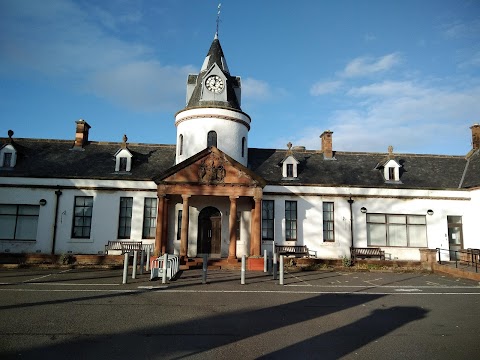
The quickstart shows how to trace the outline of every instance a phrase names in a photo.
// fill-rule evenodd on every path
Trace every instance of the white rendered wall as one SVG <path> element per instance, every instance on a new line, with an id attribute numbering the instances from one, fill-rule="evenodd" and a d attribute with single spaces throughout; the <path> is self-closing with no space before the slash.
<path id="1" fill-rule="evenodd" d="M 248 126 L 250 123 L 250 118 L 242 113 L 229 110 L 212 108 L 202 108 L 184 111 L 177 114 L 175 122 L 177 129 L 177 143 L 176 162 L 177 164 L 185 160 L 203 150 L 207 147 L 207 135 L 209 131 L 215 131 L 217 134 L 217 148 L 224 152 L 243 165 L 247 167 L 248 159 Z M 179 139 L 179 135 L 183 135 L 183 152 L 180 156 Z M 246 142 L 244 151 L 244 155 L 242 158 L 242 140 L 245 136 Z"/>
<path id="2" fill-rule="evenodd" d="M 350 195 L 354 201 L 352 208 L 353 220 L 354 246 L 359 247 L 367 247 L 367 234 L 366 215 L 360 211 L 360 207 L 365 207 L 368 213 L 401 214 L 410 215 L 426 215 L 428 248 L 441 248 L 448 249 L 448 239 L 447 216 L 452 215 L 462 216 L 463 226 L 464 248 L 480 248 L 480 241 L 477 237 L 478 229 L 478 221 L 475 216 L 479 203 L 479 191 L 449 190 L 418 190 L 318 187 L 266 186 L 264 190 L 264 200 L 275 200 L 275 244 L 290 244 L 307 245 L 309 249 L 316 250 L 319 258 L 326 258 L 337 259 L 345 256 L 349 257 L 349 248 L 351 244 L 350 224 L 351 218 L 348 200 Z M 292 200 L 297 201 L 297 241 L 285 241 L 285 200 Z M 334 202 L 335 232 L 335 242 L 323 242 L 323 223 L 322 204 L 324 202 Z M 420 260 L 419 248 L 407 247 L 382 247 L 388 258 L 402 260 Z M 271 249 L 271 242 L 263 242 L 264 248 Z M 434 211 L 434 215 L 427 215 L 429 209 Z"/>
<path id="3" fill-rule="evenodd" d="M 68 253 L 79 254 L 94 254 L 103 253 L 104 248 L 108 241 L 117 239 L 120 197 L 133 197 L 131 239 L 153 244 L 155 239 L 142 239 L 144 198 L 156 198 L 156 186 L 154 182 L 114 181 L 101 181 L 87 180 L 88 186 L 74 186 L 75 181 L 56 179 L 28 179 L 30 183 L 35 180 L 39 183 L 62 183 L 60 187 L 62 194 L 59 198 L 55 250 L 56 254 Z M 36 241 L 14 241 L 0 240 L 0 252 L 23 253 L 50 253 L 52 249 L 56 197 L 55 192 L 57 187 L 43 188 L 0 187 L 0 199 L 2 204 L 25 204 L 38 205 L 40 199 L 45 199 L 48 203 L 44 206 L 40 206 L 37 231 Z M 90 239 L 71 238 L 75 196 L 93 196 L 93 208 L 91 232 Z M 152 187 L 152 190 L 134 191 L 135 187 L 139 189 Z M 132 190 L 124 190 L 123 185 L 132 185 Z M 0 178 L 1 182 L 5 183 L 14 179 Z M 105 191 L 97 189 L 105 186 Z M 111 186 L 116 185 L 118 190 Z"/>

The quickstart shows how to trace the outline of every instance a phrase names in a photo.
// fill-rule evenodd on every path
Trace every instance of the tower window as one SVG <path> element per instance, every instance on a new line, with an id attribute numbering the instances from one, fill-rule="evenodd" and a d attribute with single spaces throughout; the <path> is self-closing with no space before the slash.
<path id="1" fill-rule="evenodd" d="M 241 156 L 244 157 L 245 155 L 245 151 L 246 139 L 244 136 L 242 139 L 242 145 Z"/>
<path id="2" fill-rule="evenodd" d="M 180 135 L 179 138 L 179 155 L 183 155 L 183 135 Z"/>
<path id="3" fill-rule="evenodd" d="M 207 145 L 208 147 L 213 146 L 217 147 L 217 133 L 214 131 L 209 131 L 207 137 Z"/>

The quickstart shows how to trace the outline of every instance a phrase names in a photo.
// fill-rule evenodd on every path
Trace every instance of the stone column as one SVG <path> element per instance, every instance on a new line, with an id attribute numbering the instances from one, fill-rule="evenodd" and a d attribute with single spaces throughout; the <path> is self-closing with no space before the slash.
<path id="1" fill-rule="evenodd" d="M 238 197 L 236 196 L 230 196 L 230 205 L 229 228 L 229 233 L 230 237 L 229 252 L 228 258 L 231 259 L 236 259 L 236 243 L 237 223 L 236 219 L 237 211 L 237 201 Z"/>
<path id="2" fill-rule="evenodd" d="M 260 219 L 261 213 L 261 197 L 254 197 L 255 206 L 255 210 L 253 214 L 253 225 L 252 229 L 253 247 L 253 251 L 252 255 L 257 256 L 259 256 L 261 251 L 261 240 L 260 242 L 261 234 L 261 223 Z"/>
<path id="3" fill-rule="evenodd" d="M 161 253 L 163 254 L 167 253 L 168 233 L 168 198 L 164 198 L 163 219 L 163 223 L 161 247 Z"/>
<path id="4" fill-rule="evenodd" d="M 188 253 L 188 237 L 189 215 L 189 201 L 190 195 L 182 195 L 183 202 L 182 215 L 182 226 L 181 233 L 180 252 L 180 256 L 182 257 L 186 257 Z"/>
<path id="5" fill-rule="evenodd" d="M 154 255 L 158 257 L 161 253 L 162 249 L 163 235 L 164 213 L 164 209 L 165 195 L 163 194 L 158 194 L 157 218 L 156 221 L 156 229 L 155 242 Z"/>

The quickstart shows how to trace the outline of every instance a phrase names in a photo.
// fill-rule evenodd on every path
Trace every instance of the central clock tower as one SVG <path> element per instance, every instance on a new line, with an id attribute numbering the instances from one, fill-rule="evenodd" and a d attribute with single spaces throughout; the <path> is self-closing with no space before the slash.
<path id="1" fill-rule="evenodd" d="M 248 162 L 248 136 L 251 120 L 249 116 L 241 110 L 241 77 L 231 75 L 228 68 L 219 39 L 216 34 L 205 59 L 199 74 L 189 74 L 187 81 L 187 88 L 186 107 L 177 113 L 175 117 L 175 123 L 177 130 L 176 165 L 210 146 L 215 146 L 246 167 Z"/>

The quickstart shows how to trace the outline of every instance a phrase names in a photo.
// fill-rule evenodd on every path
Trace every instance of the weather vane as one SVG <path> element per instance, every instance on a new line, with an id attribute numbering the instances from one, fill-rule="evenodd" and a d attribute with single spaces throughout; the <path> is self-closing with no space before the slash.
<path id="1" fill-rule="evenodd" d="M 216 28 L 216 36 L 218 37 L 219 28 L 220 18 L 221 8 L 221 4 L 220 2 L 217 8 L 218 9 L 217 13 Z"/>

